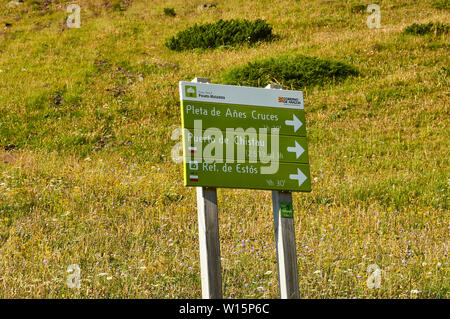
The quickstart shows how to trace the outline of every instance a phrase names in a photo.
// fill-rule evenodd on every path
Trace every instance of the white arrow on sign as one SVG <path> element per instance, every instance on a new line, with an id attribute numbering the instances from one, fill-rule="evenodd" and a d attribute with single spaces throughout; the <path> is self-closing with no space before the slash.
<path id="1" fill-rule="evenodd" d="M 305 151 L 300 144 L 299 145 L 297 141 L 295 141 L 295 147 L 287 147 L 287 151 L 290 152 L 295 152 L 296 154 L 296 159 L 298 159 L 303 153 Z"/>
<path id="2" fill-rule="evenodd" d="M 302 171 L 298 168 L 297 169 L 297 174 L 291 174 L 290 173 L 289 178 L 293 180 L 298 180 L 299 186 L 299 187 L 306 181 L 307 177 L 308 176 L 304 175 Z"/>
<path id="3" fill-rule="evenodd" d="M 293 126 L 294 128 L 294 132 L 296 132 L 303 124 L 295 115 L 294 113 L 293 116 L 293 120 L 287 120 L 286 119 L 285 124 L 289 126 Z"/>

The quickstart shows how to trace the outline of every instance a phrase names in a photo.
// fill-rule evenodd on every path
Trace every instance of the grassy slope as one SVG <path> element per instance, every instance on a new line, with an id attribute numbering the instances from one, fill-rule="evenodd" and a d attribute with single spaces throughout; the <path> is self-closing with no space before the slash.
<path id="1" fill-rule="evenodd" d="M 210 77 L 214 83 L 227 69 L 259 58 L 296 53 L 339 60 L 354 64 L 363 75 L 333 86 L 305 89 L 305 100 L 314 192 L 294 195 L 295 220 L 301 296 L 305 298 L 330 297 L 411 297 L 411 290 L 421 290 L 420 297 L 449 297 L 448 261 L 449 147 L 448 36 L 401 36 L 402 29 L 409 24 L 439 21 L 449 23 L 449 11 L 430 8 L 432 1 L 382 0 L 382 29 L 372 30 L 365 27 L 366 13 L 351 13 L 350 6 L 339 1 L 247 1 L 245 6 L 238 0 L 218 1 L 217 9 L 196 10 L 201 1 L 134 1 L 124 12 L 105 7 L 98 1 L 82 1 L 82 28 L 63 30 L 67 2 L 54 3 L 42 11 L 27 4 L 8 10 L 2 0 L 0 6 L 0 146 L 15 144 L 14 150 L 0 151 L 0 297 L 145 297 L 200 297 L 200 286 L 195 197 L 195 190 L 182 187 L 182 167 L 170 161 L 170 149 L 178 142 L 170 140 L 173 129 L 179 126 L 177 82 L 199 76 Z M 278 297 L 270 193 L 261 191 L 219 190 L 220 222 L 225 297 Z M 177 53 L 168 51 L 163 44 L 170 35 L 195 23 L 212 22 L 220 18 L 263 18 L 273 25 L 279 40 L 262 46 Z M 74 263 L 81 266 L 82 286 L 80 290 L 66 288 L 67 266 Z M 381 290 L 367 289 L 367 266 L 375 263 L 383 270 Z M 163 7 L 176 7 L 176 18 L 163 16 Z M 12 23 L 11 27 L 3 28 L 4 22 Z"/>

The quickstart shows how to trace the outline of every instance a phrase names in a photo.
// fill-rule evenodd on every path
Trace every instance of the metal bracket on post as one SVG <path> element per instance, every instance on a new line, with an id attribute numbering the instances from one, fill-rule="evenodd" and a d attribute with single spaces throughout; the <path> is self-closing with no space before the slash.
<path id="1" fill-rule="evenodd" d="M 196 187 L 197 196 L 198 218 L 199 237 L 200 259 L 201 272 L 202 294 L 202 299 L 222 299 L 222 285 L 221 268 L 220 249 L 219 228 L 218 217 L 217 194 L 216 188 L 204 187 Z M 191 82 L 206 83 L 210 83 L 210 78 L 196 78 Z"/>
<path id="2" fill-rule="evenodd" d="M 292 209 L 292 193 L 273 190 L 272 195 L 274 224 L 277 258 L 279 287 L 281 299 L 298 299 L 300 296 L 299 291 L 298 274 L 296 250 L 295 232 L 295 228 L 292 210 L 292 216 L 286 217 L 282 217 L 282 206 L 287 206 Z M 282 86 L 278 84 L 270 84 L 265 88 L 272 89 L 282 89 Z"/>

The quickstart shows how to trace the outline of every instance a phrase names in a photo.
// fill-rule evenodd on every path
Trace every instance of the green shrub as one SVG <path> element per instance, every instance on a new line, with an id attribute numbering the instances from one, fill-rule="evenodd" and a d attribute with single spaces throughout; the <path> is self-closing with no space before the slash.
<path id="1" fill-rule="evenodd" d="M 174 8 L 164 8 L 164 13 L 166 16 L 170 16 L 175 17 L 176 15 Z"/>
<path id="2" fill-rule="evenodd" d="M 215 48 L 221 46 L 236 46 L 242 44 L 254 44 L 261 41 L 273 39 L 272 31 L 272 27 L 263 20 L 248 21 L 246 20 L 234 20 L 220 20 L 216 23 L 196 25 L 178 33 L 178 34 L 167 41 L 166 45 L 169 49 L 179 51 L 200 48 L 206 49 L 209 48 Z"/>
<path id="3" fill-rule="evenodd" d="M 351 8 L 351 12 L 354 13 L 364 13 L 366 10 L 367 6 L 362 4 L 357 4 L 359 5 L 352 5 Z"/>
<path id="4" fill-rule="evenodd" d="M 438 9 L 444 9 L 449 10 L 450 8 L 450 0 L 437 0 L 432 3 L 432 7 Z"/>
<path id="5" fill-rule="evenodd" d="M 353 67 L 341 62 L 325 60 L 313 57 L 301 56 L 283 56 L 285 57 L 273 58 L 248 63 L 246 66 L 237 67 L 231 70 L 222 77 L 222 81 L 226 84 L 230 84 L 259 87 L 264 87 L 268 84 L 273 83 L 281 83 L 285 88 L 300 89 L 308 86 L 321 85 L 343 79 L 349 76 L 359 75 L 358 71 Z"/>
<path id="6" fill-rule="evenodd" d="M 415 23 L 405 28 L 403 32 L 404 34 L 417 35 L 434 34 L 438 35 L 441 34 L 448 33 L 449 27 L 449 26 L 439 22 L 437 23 L 419 24 Z"/>
<path id="7" fill-rule="evenodd" d="M 115 0 L 111 2 L 107 2 L 105 6 L 108 8 L 108 7 L 112 8 L 113 11 L 123 11 L 127 10 L 128 7 L 131 6 L 132 2 L 132 0 Z"/>

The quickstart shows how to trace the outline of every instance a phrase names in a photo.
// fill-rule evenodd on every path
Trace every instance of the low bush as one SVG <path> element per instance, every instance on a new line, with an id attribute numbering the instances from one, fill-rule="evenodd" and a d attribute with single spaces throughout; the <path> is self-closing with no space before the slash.
<path id="1" fill-rule="evenodd" d="M 344 79 L 349 76 L 354 76 L 360 73 L 353 67 L 341 62 L 299 55 L 301 56 L 287 56 L 275 58 L 271 58 L 249 63 L 247 65 L 235 68 L 223 75 L 222 80 L 225 84 L 229 84 L 259 87 L 264 87 L 268 84 L 273 83 L 277 83 L 281 84 L 287 89 L 300 89 L 309 86 L 321 85 Z"/>
<path id="2" fill-rule="evenodd" d="M 273 39 L 272 31 L 272 27 L 263 20 L 248 21 L 246 20 L 220 20 L 215 23 L 199 25 L 195 25 L 179 33 L 171 38 L 166 42 L 166 46 L 172 50 L 179 51 L 200 48 L 206 49 L 209 48 L 214 48 L 222 46 L 235 46 L 243 44 L 254 44 L 263 41 L 267 41 Z"/>
<path id="3" fill-rule="evenodd" d="M 436 23 L 420 24 L 415 23 L 405 28 L 403 32 L 405 34 L 416 35 L 420 35 L 433 34 L 438 35 L 448 33 L 449 29 L 449 26 L 439 22 Z"/>
<path id="4" fill-rule="evenodd" d="M 176 15 L 174 8 L 164 8 L 164 13 L 166 16 L 170 16 L 175 17 Z"/>
<path id="5" fill-rule="evenodd" d="M 354 13 L 364 13 L 366 11 L 367 7 L 367 6 L 362 4 L 358 4 L 356 5 L 352 5 L 351 8 L 351 12 Z"/>
<path id="6" fill-rule="evenodd" d="M 432 7 L 438 9 L 444 9 L 449 10 L 450 8 L 450 0 L 437 0 L 432 3 Z"/>
<path id="7" fill-rule="evenodd" d="M 132 2 L 132 0 L 115 0 L 111 2 L 106 2 L 105 7 L 112 7 L 110 8 L 114 11 L 125 11 L 131 6 Z"/>

